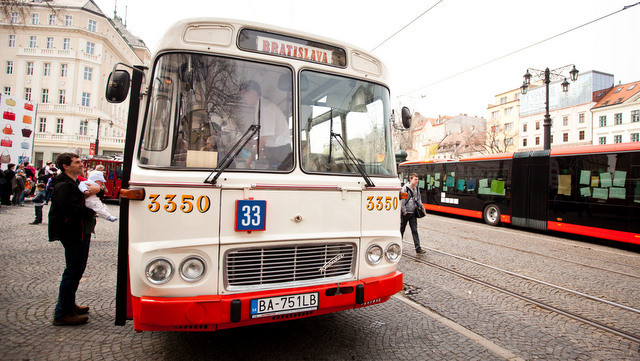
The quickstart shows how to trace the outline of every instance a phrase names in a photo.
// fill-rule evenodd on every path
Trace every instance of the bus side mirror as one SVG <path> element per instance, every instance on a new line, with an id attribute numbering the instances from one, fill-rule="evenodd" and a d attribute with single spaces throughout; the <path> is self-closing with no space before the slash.
<path id="1" fill-rule="evenodd" d="M 120 103 L 126 99 L 129 91 L 131 81 L 130 76 L 128 72 L 124 70 L 116 70 L 111 73 L 107 82 L 107 86 L 105 96 L 108 102 L 113 103 Z"/>
<path id="2" fill-rule="evenodd" d="M 402 124 L 405 129 L 409 129 L 411 126 L 412 120 L 411 113 L 408 107 L 404 106 L 406 107 L 402 107 L 401 112 L 401 114 Z"/>

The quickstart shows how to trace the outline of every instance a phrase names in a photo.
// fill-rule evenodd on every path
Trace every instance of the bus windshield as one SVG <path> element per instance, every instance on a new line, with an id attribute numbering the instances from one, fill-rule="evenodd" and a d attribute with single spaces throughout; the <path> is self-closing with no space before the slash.
<path id="1" fill-rule="evenodd" d="M 332 134 L 340 136 L 368 175 L 395 175 L 391 144 L 390 125 L 389 91 L 383 86 L 359 80 L 307 70 L 301 72 L 300 83 L 301 92 L 300 99 L 300 123 L 301 161 L 302 169 L 307 172 L 359 174 L 356 166 L 345 154 L 345 150 L 338 143 Z"/>
<path id="2" fill-rule="evenodd" d="M 159 56 L 155 66 L 150 91 L 150 97 L 139 158 L 141 164 L 158 167 L 216 169 L 220 162 L 252 124 L 260 125 L 260 132 L 240 151 L 228 169 L 265 169 L 277 171 L 288 171 L 293 168 L 292 125 L 292 87 L 293 77 L 291 68 L 211 55 L 183 53 L 170 53 Z"/>

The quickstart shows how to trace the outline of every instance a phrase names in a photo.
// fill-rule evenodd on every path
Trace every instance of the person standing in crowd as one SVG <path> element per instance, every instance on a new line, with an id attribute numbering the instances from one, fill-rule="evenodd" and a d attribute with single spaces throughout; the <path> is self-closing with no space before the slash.
<path id="1" fill-rule="evenodd" d="M 24 162 L 24 167 L 25 175 L 32 185 L 28 192 L 25 193 L 25 196 L 28 196 L 32 194 L 35 194 L 36 177 L 37 171 L 35 167 L 31 164 L 28 162 Z"/>
<path id="2" fill-rule="evenodd" d="M 15 164 L 13 163 L 7 164 L 7 169 L 3 173 L 5 181 L 4 188 L 2 194 L 2 204 L 7 205 L 11 205 L 11 196 L 13 192 L 12 189 L 12 181 L 15 176 L 15 170 L 14 172 Z"/>
<path id="3" fill-rule="evenodd" d="M 61 153 L 56 160 L 56 166 L 63 172 L 53 180 L 52 204 L 49 213 L 49 241 L 61 241 L 65 251 L 65 257 L 66 267 L 62 275 L 59 290 L 58 301 L 55 308 L 53 324 L 59 326 L 85 324 L 88 320 L 89 306 L 78 306 L 75 299 L 78 286 L 87 264 L 91 236 L 95 226 L 95 213 L 84 205 L 85 196 L 98 194 L 99 190 L 97 186 L 89 186 L 88 190 L 84 193 L 78 189 L 78 176 L 83 173 L 84 166 L 78 155 L 73 153 Z"/>
<path id="4" fill-rule="evenodd" d="M 45 186 L 45 205 L 48 205 L 53 189 L 53 182 L 54 180 L 57 176 L 57 171 L 56 173 L 52 174 L 48 179 Z"/>
<path id="5" fill-rule="evenodd" d="M 17 169 L 15 176 L 12 180 L 12 185 L 11 183 L 13 195 L 12 204 L 17 205 L 24 206 L 23 199 L 24 190 L 26 185 L 27 179 L 24 173 L 24 169 Z"/>
<path id="6" fill-rule="evenodd" d="M 35 220 L 29 224 L 34 225 L 42 223 L 42 210 L 44 205 L 45 191 L 44 193 L 45 185 L 42 183 L 38 183 L 35 188 L 37 189 L 36 194 L 32 201 L 34 205 L 35 216 Z"/>
<path id="7" fill-rule="evenodd" d="M 409 223 L 413 238 L 416 254 L 422 254 L 426 252 L 421 247 L 417 227 L 416 207 L 422 207 L 420 192 L 417 186 L 419 178 L 416 173 L 411 173 L 409 177 L 409 182 L 404 185 L 401 191 L 408 194 L 407 199 L 402 199 L 401 206 L 402 215 L 400 232 L 402 238 L 408 222 Z"/>

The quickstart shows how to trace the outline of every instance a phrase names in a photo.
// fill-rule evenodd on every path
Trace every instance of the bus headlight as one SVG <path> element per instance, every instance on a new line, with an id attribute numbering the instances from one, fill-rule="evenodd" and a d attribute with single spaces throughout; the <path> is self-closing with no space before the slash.
<path id="1" fill-rule="evenodd" d="M 162 284 L 168 282 L 171 278 L 173 274 L 173 267 L 172 263 L 168 260 L 164 258 L 157 258 L 150 261 L 147 266 L 145 273 L 147 278 L 151 283 L 158 284 Z"/>
<path id="2" fill-rule="evenodd" d="M 396 262 L 399 258 L 401 254 L 401 247 L 396 243 L 391 243 L 387 248 L 385 254 L 386 259 L 390 262 Z"/>
<path id="3" fill-rule="evenodd" d="M 183 279 L 188 282 L 194 282 L 200 280 L 204 276 L 205 270 L 205 264 L 203 260 L 199 257 L 195 256 L 191 256 L 182 261 L 180 268 L 180 274 Z"/>
<path id="4" fill-rule="evenodd" d="M 367 249 L 366 256 L 368 263 L 372 264 L 373 265 L 378 264 L 382 258 L 383 254 L 383 252 L 382 248 L 378 245 L 372 245 Z"/>

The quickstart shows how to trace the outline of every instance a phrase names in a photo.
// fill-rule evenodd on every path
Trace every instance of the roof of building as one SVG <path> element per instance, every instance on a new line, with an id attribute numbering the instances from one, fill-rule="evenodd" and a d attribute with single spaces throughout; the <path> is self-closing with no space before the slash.
<path id="1" fill-rule="evenodd" d="M 632 97 L 640 92 L 640 81 L 635 81 L 637 82 L 616 85 L 609 89 L 599 92 L 595 92 L 597 98 L 599 98 L 596 104 L 592 109 L 615 105 L 623 103 L 628 100 Z M 605 92 L 605 95 L 601 94 L 601 92 Z"/>

